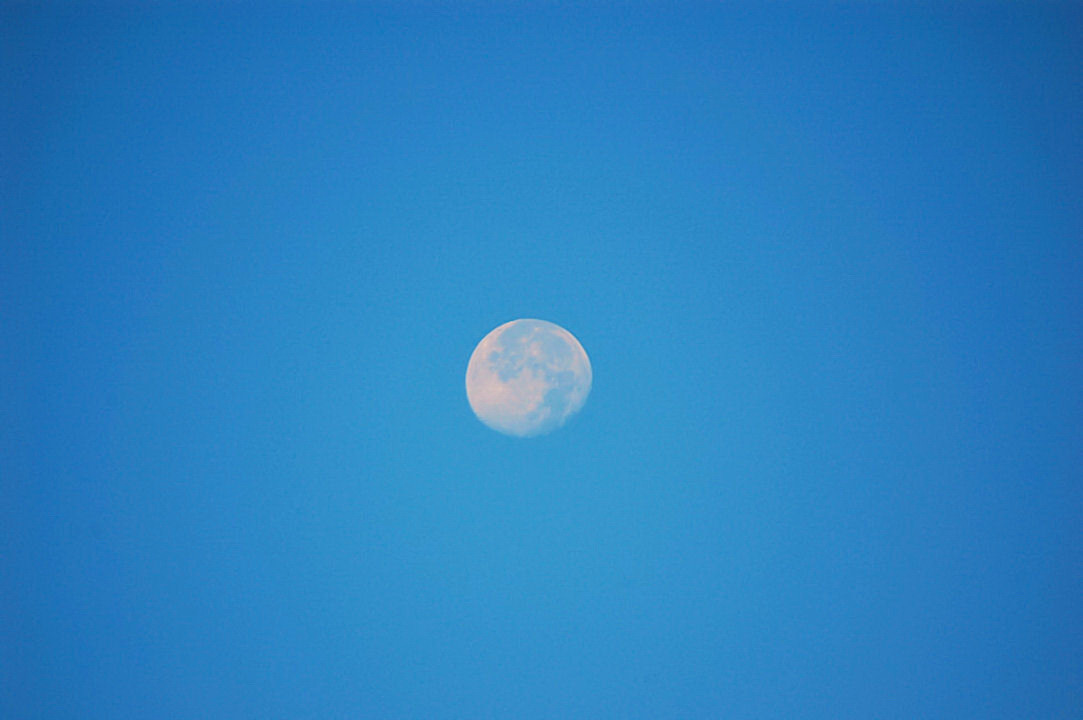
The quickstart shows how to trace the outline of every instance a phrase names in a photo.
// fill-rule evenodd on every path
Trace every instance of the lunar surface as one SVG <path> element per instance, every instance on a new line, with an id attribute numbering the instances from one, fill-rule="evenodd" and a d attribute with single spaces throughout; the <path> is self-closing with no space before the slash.
<path id="1" fill-rule="evenodd" d="M 592 384 L 592 370 L 587 354 L 576 338 L 562 327 L 543 320 L 520 319 L 503 324 L 486 335 L 474 350 L 467 367 L 466 386 L 468 400 L 476 416 L 490 428 L 509 435 L 527 437 L 548 433 L 561 426 L 584 406 Z"/>

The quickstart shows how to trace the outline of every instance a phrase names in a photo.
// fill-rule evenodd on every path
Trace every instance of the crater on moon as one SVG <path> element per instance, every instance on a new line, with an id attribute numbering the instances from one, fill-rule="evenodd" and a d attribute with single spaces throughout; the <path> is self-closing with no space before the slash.
<path id="1" fill-rule="evenodd" d="M 486 335 L 474 350 L 467 367 L 466 386 L 468 400 L 476 416 L 490 428 L 506 434 L 523 437 L 545 434 L 561 426 L 584 405 L 591 388 L 592 372 L 588 357 L 578 340 L 564 328 L 546 321 L 534 319 L 520 319 L 503 324 Z"/>

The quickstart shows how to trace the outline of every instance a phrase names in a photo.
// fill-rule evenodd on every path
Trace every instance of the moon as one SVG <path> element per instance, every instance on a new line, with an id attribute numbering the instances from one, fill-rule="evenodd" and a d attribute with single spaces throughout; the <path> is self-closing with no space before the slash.
<path id="1" fill-rule="evenodd" d="M 470 406 L 480 421 L 496 431 L 512 436 L 529 437 L 548 433 L 560 427 L 583 407 L 592 386 L 592 370 L 588 356 L 579 341 L 568 331 L 553 323 L 536 319 L 518 319 L 503 324 L 488 333 L 475 348 L 469 360 L 466 376 L 466 391 Z"/>

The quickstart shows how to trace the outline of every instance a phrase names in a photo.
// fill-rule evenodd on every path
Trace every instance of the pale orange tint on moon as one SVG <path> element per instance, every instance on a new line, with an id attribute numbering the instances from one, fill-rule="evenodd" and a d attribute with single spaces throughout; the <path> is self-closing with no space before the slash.
<path id="1" fill-rule="evenodd" d="M 524 437 L 545 434 L 561 426 L 583 407 L 592 386 L 592 370 L 588 356 L 579 341 L 564 328 L 544 320 L 518 319 L 501 325 L 485 336 L 474 350 L 467 367 L 466 388 L 469 402 L 476 416 L 490 428 L 509 435 Z"/>

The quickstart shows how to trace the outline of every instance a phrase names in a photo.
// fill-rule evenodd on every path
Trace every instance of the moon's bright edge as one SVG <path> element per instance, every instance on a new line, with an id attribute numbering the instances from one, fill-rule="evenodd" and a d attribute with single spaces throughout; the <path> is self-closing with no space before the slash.
<path id="1" fill-rule="evenodd" d="M 536 319 L 519 319 L 501 325 L 485 336 L 472 353 L 466 373 L 466 390 L 470 405 L 476 416 L 490 428 L 509 435 L 527 437 L 548 433 L 558 428 L 583 407 L 592 386 L 592 370 L 588 356 L 579 341 L 569 332 L 556 324 Z"/>

